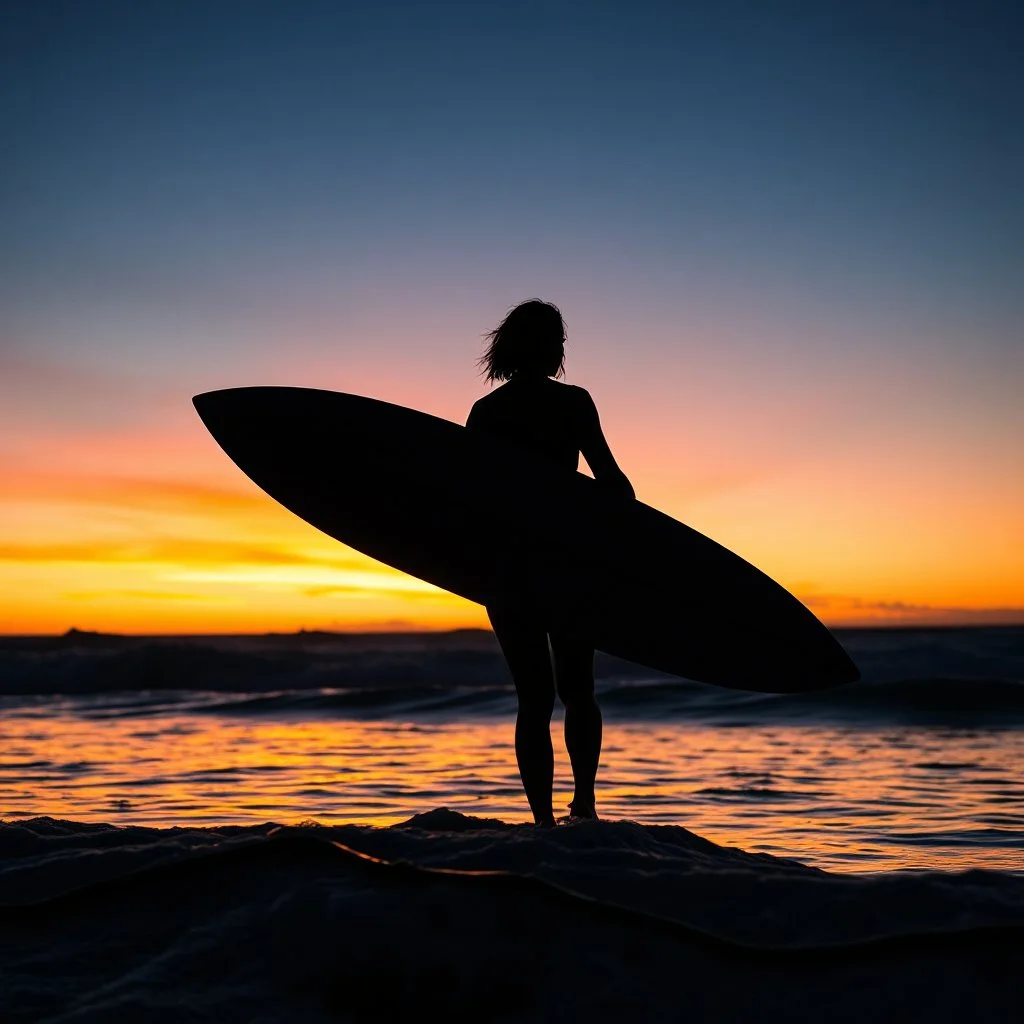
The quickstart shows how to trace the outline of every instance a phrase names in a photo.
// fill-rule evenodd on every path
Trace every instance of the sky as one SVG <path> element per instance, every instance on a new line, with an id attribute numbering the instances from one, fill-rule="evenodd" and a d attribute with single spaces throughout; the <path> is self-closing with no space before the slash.
<path id="1" fill-rule="evenodd" d="M 282 383 L 367 394 L 459 421 L 486 388 L 476 368 L 483 337 L 517 301 L 536 296 L 558 303 L 568 323 L 566 379 L 591 390 L 614 452 L 642 499 L 728 546 L 792 590 L 830 625 L 1024 622 L 1024 176 L 1022 18 L 1013 2 L 761 3 L 548 2 L 543 3 L 5 2 L 0 24 L 0 633 L 51 633 L 71 628 L 146 633 L 445 628 L 486 624 L 482 609 L 383 566 L 321 535 L 261 494 L 218 449 L 191 409 L 191 395 L 218 387 Z"/>

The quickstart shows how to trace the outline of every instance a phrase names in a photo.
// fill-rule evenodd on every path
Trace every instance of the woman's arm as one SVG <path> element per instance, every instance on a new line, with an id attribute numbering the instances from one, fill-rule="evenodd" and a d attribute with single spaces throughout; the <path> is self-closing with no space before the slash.
<path id="1" fill-rule="evenodd" d="M 581 419 L 580 449 L 596 479 L 626 497 L 635 500 L 635 492 L 630 482 L 615 460 L 604 436 L 596 406 L 591 396 L 585 389 L 579 388 L 580 395 Z"/>

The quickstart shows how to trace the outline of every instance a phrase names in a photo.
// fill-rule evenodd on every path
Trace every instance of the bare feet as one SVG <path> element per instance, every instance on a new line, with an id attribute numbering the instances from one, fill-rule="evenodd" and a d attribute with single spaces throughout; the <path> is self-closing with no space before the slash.
<path id="1" fill-rule="evenodd" d="M 578 799 L 574 799 L 569 805 L 569 820 L 597 820 L 598 816 L 593 802 L 586 803 Z"/>

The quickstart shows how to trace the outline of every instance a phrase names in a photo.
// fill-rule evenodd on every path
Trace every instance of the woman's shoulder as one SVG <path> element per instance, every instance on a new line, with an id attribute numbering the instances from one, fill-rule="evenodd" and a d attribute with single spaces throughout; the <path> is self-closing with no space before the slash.
<path id="1" fill-rule="evenodd" d="M 581 386 L 549 378 L 548 383 L 553 393 L 557 394 L 562 400 L 576 402 L 578 403 L 592 401 L 591 397 L 588 391 Z"/>
<path id="2" fill-rule="evenodd" d="M 492 398 L 492 394 L 487 394 L 476 400 L 471 407 L 467 420 L 467 423 L 471 421 L 479 421 L 480 417 L 486 415 L 491 405 L 490 399 Z"/>
<path id="3" fill-rule="evenodd" d="M 477 399 L 472 405 L 467 422 L 472 421 L 478 424 L 500 416 L 502 408 L 507 405 L 506 396 L 502 393 L 505 385 L 500 385 Z"/>
<path id="4" fill-rule="evenodd" d="M 477 399 L 472 408 L 476 411 L 491 409 L 496 411 L 506 406 L 513 407 L 536 401 L 541 395 L 547 395 L 549 401 L 578 410 L 586 410 L 593 407 L 593 399 L 588 391 L 580 386 L 546 378 L 541 381 L 505 383 Z"/>
<path id="5" fill-rule="evenodd" d="M 576 411 L 587 413 L 594 408 L 594 401 L 589 391 L 585 388 L 578 385 L 569 384 L 562 382 L 555 382 L 564 401 Z"/>

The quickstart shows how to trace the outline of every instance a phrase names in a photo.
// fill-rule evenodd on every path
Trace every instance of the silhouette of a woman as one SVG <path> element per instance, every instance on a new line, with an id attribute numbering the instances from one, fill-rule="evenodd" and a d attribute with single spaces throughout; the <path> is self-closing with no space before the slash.
<path id="1" fill-rule="evenodd" d="M 565 324 L 558 307 L 534 298 L 513 308 L 497 328 L 486 335 L 490 344 L 479 362 L 486 380 L 505 382 L 473 405 L 466 426 L 493 434 L 575 472 L 582 452 L 596 479 L 633 499 L 633 487 L 615 461 L 605 439 L 594 402 L 586 389 L 558 382 L 564 371 Z M 572 818 L 596 818 L 594 786 L 602 742 L 602 716 L 594 694 L 593 646 L 569 629 L 547 630 L 527 607 L 491 605 L 486 610 L 513 678 L 519 700 L 514 743 L 521 779 L 537 825 L 555 825 L 552 804 L 553 764 L 550 724 L 556 690 L 565 708 L 564 733 L 574 779 L 574 795 L 568 809 Z"/>

